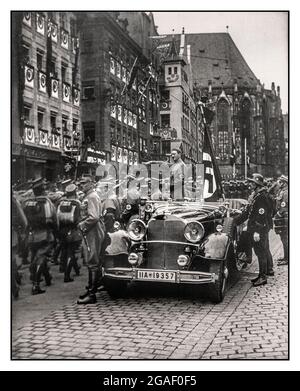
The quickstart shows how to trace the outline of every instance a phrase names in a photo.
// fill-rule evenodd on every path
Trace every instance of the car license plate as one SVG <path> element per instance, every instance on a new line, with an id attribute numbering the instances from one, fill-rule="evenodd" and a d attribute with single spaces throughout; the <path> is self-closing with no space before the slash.
<path id="1" fill-rule="evenodd" d="M 176 273 L 171 271 L 163 271 L 143 270 L 138 270 L 138 272 L 137 279 L 142 280 L 156 280 L 170 282 L 175 282 L 175 279 Z"/>

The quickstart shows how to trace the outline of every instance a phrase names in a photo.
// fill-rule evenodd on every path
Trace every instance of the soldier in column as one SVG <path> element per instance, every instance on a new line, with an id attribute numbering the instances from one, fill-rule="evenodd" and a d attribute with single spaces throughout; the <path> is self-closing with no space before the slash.
<path id="1" fill-rule="evenodd" d="M 278 180 L 279 190 L 278 194 L 276 198 L 276 214 L 274 220 L 275 232 L 280 235 L 283 247 L 283 253 L 284 253 L 283 257 L 276 262 L 279 266 L 288 264 L 289 257 L 288 250 L 288 177 L 282 174 Z"/>
<path id="2" fill-rule="evenodd" d="M 12 237 L 11 235 L 12 241 L 12 252 L 11 257 L 12 255 L 11 285 L 12 293 L 15 299 L 19 296 L 19 286 L 21 282 L 21 277 L 17 270 L 16 255 L 18 250 L 19 240 L 19 235 L 25 232 L 27 228 L 28 224 L 27 219 L 24 213 L 20 203 L 13 195 L 12 200 Z"/>
<path id="3" fill-rule="evenodd" d="M 87 290 L 83 295 L 79 296 L 77 303 L 80 304 L 91 304 L 96 302 L 96 294 L 99 284 L 99 275 L 101 275 L 102 262 L 101 253 L 105 237 L 105 227 L 102 219 L 101 202 L 99 197 L 94 189 L 94 184 L 91 177 L 84 177 L 80 182 L 81 189 L 85 193 L 85 197 L 82 202 L 82 220 L 78 225 L 78 227 L 82 233 L 83 237 L 83 247 L 85 254 L 86 263 L 88 270 L 88 281 Z"/>
<path id="4" fill-rule="evenodd" d="M 25 201 L 24 206 L 24 211 L 28 221 L 29 230 L 28 241 L 29 249 L 31 253 L 31 263 L 30 268 L 33 284 L 32 291 L 32 295 L 44 293 L 46 291 L 40 288 L 41 276 L 44 275 L 46 286 L 50 286 L 52 278 L 47 263 L 49 255 L 53 249 L 54 243 L 54 236 L 53 232 L 57 229 L 57 221 L 56 210 L 50 199 L 46 196 L 43 178 L 38 178 L 32 182 L 32 186 L 34 197 Z"/>
<path id="5" fill-rule="evenodd" d="M 268 253 L 268 233 L 272 224 L 272 211 L 266 188 L 264 186 L 264 179 L 261 174 L 255 173 L 252 178 L 249 179 L 252 190 L 247 208 L 236 219 L 237 224 L 240 224 L 248 219 L 247 228 L 249 235 L 249 239 L 256 255 L 257 255 L 259 266 L 259 273 L 257 277 L 251 280 L 255 287 L 266 284 L 267 282 L 267 271 L 268 263 L 267 265 Z"/>
<path id="6" fill-rule="evenodd" d="M 57 214 L 62 250 L 61 262 L 64 273 L 64 282 L 66 283 L 74 281 L 70 274 L 73 268 L 77 277 L 80 273 L 80 267 L 78 264 L 78 259 L 80 256 L 81 250 L 82 236 L 78 226 L 81 216 L 81 203 L 77 198 L 77 194 L 76 192 L 77 188 L 75 184 L 71 184 L 65 188 L 65 198 L 60 201 L 57 208 Z"/>

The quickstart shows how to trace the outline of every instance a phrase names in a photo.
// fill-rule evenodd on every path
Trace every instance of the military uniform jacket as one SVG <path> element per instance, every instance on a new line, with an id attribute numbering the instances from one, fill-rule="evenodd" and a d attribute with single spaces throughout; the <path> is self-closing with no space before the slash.
<path id="1" fill-rule="evenodd" d="M 277 197 L 276 198 L 276 210 L 278 215 L 282 217 L 288 217 L 288 188 L 286 185 L 284 188 L 280 190 Z"/>
<path id="2" fill-rule="evenodd" d="M 266 233 L 271 229 L 272 225 L 272 208 L 267 192 L 265 188 L 261 188 L 250 195 L 249 199 L 249 203 L 247 207 L 237 219 L 237 224 L 240 224 L 248 219 L 247 230 L 248 232 L 252 233 L 256 232 L 261 234 Z"/>
<path id="3" fill-rule="evenodd" d="M 104 240 L 105 234 L 105 229 L 104 224 L 101 218 L 101 202 L 99 197 L 95 191 L 91 189 L 87 192 L 85 197 L 82 202 L 82 214 L 83 220 L 79 223 L 79 227 L 86 235 L 86 239 L 89 246 L 90 250 L 87 256 L 88 263 L 98 263 L 100 254 Z"/>

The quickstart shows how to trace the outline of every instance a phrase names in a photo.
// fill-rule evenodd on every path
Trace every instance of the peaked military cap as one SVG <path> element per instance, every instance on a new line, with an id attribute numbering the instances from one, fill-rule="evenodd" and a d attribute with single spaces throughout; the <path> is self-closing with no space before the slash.
<path id="1" fill-rule="evenodd" d="M 71 184 L 67 186 L 65 190 L 66 195 L 70 195 L 75 193 L 77 188 L 75 184 Z"/>
<path id="2" fill-rule="evenodd" d="M 264 181 L 264 179 L 262 175 L 258 173 L 254 173 L 252 178 L 247 178 L 247 180 L 255 183 L 260 186 L 265 186 Z"/>
<path id="3" fill-rule="evenodd" d="M 35 179 L 34 179 L 31 184 L 33 189 L 36 189 L 42 187 L 45 183 L 44 178 L 40 177 Z"/>
<path id="4" fill-rule="evenodd" d="M 284 175 L 281 175 L 279 178 L 280 181 L 288 183 L 288 177 Z"/>

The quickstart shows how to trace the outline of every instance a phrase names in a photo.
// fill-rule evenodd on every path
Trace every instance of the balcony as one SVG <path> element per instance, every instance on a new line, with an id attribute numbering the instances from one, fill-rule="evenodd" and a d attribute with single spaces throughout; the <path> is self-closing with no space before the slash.
<path id="1" fill-rule="evenodd" d="M 57 43 L 58 35 L 58 28 L 57 24 L 52 21 L 50 22 L 51 26 L 51 38 L 52 42 L 53 42 Z"/>
<path id="2" fill-rule="evenodd" d="M 39 145 L 46 147 L 48 147 L 48 130 L 44 130 L 46 129 L 39 128 Z"/>
<path id="3" fill-rule="evenodd" d="M 29 125 L 25 125 L 24 130 L 24 138 L 25 142 L 31 143 L 34 144 L 35 142 L 35 131 L 34 126 Z"/>
<path id="4" fill-rule="evenodd" d="M 31 12 L 23 12 L 23 23 L 29 27 L 31 27 L 32 21 Z"/>
<path id="5" fill-rule="evenodd" d="M 71 102 L 71 87 L 68 83 L 64 82 L 63 83 L 63 94 L 62 98 L 64 102 L 69 103 Z"/>
<path id="6" fill-rule="evenodd" d="M 36 29 L 37 33 L 38 33 L 44 36 L 45 34 L 45 19 L 43 15 L 38 13 L 36 16 Z"/>
<path id="7" fill-rule="evenodd" d="M 51 97 L 53 97 L 57 99 L 58 99 L 58 93 L 59 87 L 59 83 L 57 78 L 52 77 L 51 80 Z"/>
<path id="8" fill-rule="evenodd" d="M 77 88 L 73 86 L 73 104 L 78 107 L 80 103 L 80 90 Z"/>
<path id="9" fill-rule="evenodd" d="M 25 87 L 26 86 L 32 88 L 34 87 L 34 67 L 29 64 L 26 64 L 24 67 Z"/>
<path id="10" fill-rule="evenodd" d="M 40 71 L 38 73 L 38 88 L 40 92 L 46 93 L 47 88 L 46 83 L 47 77 L 46 79 L 46 74 L 44 72 Z"/>
<path id="11" fill-rule="evenodd" d="M 60 39 L 61 43 L 61 47 L 67 50 L 68 50 L 69 46 L 69 35 L 67 31 L 63 29 L 61 29 L 61 38 L 60 36 L 61 40 Z"/>

